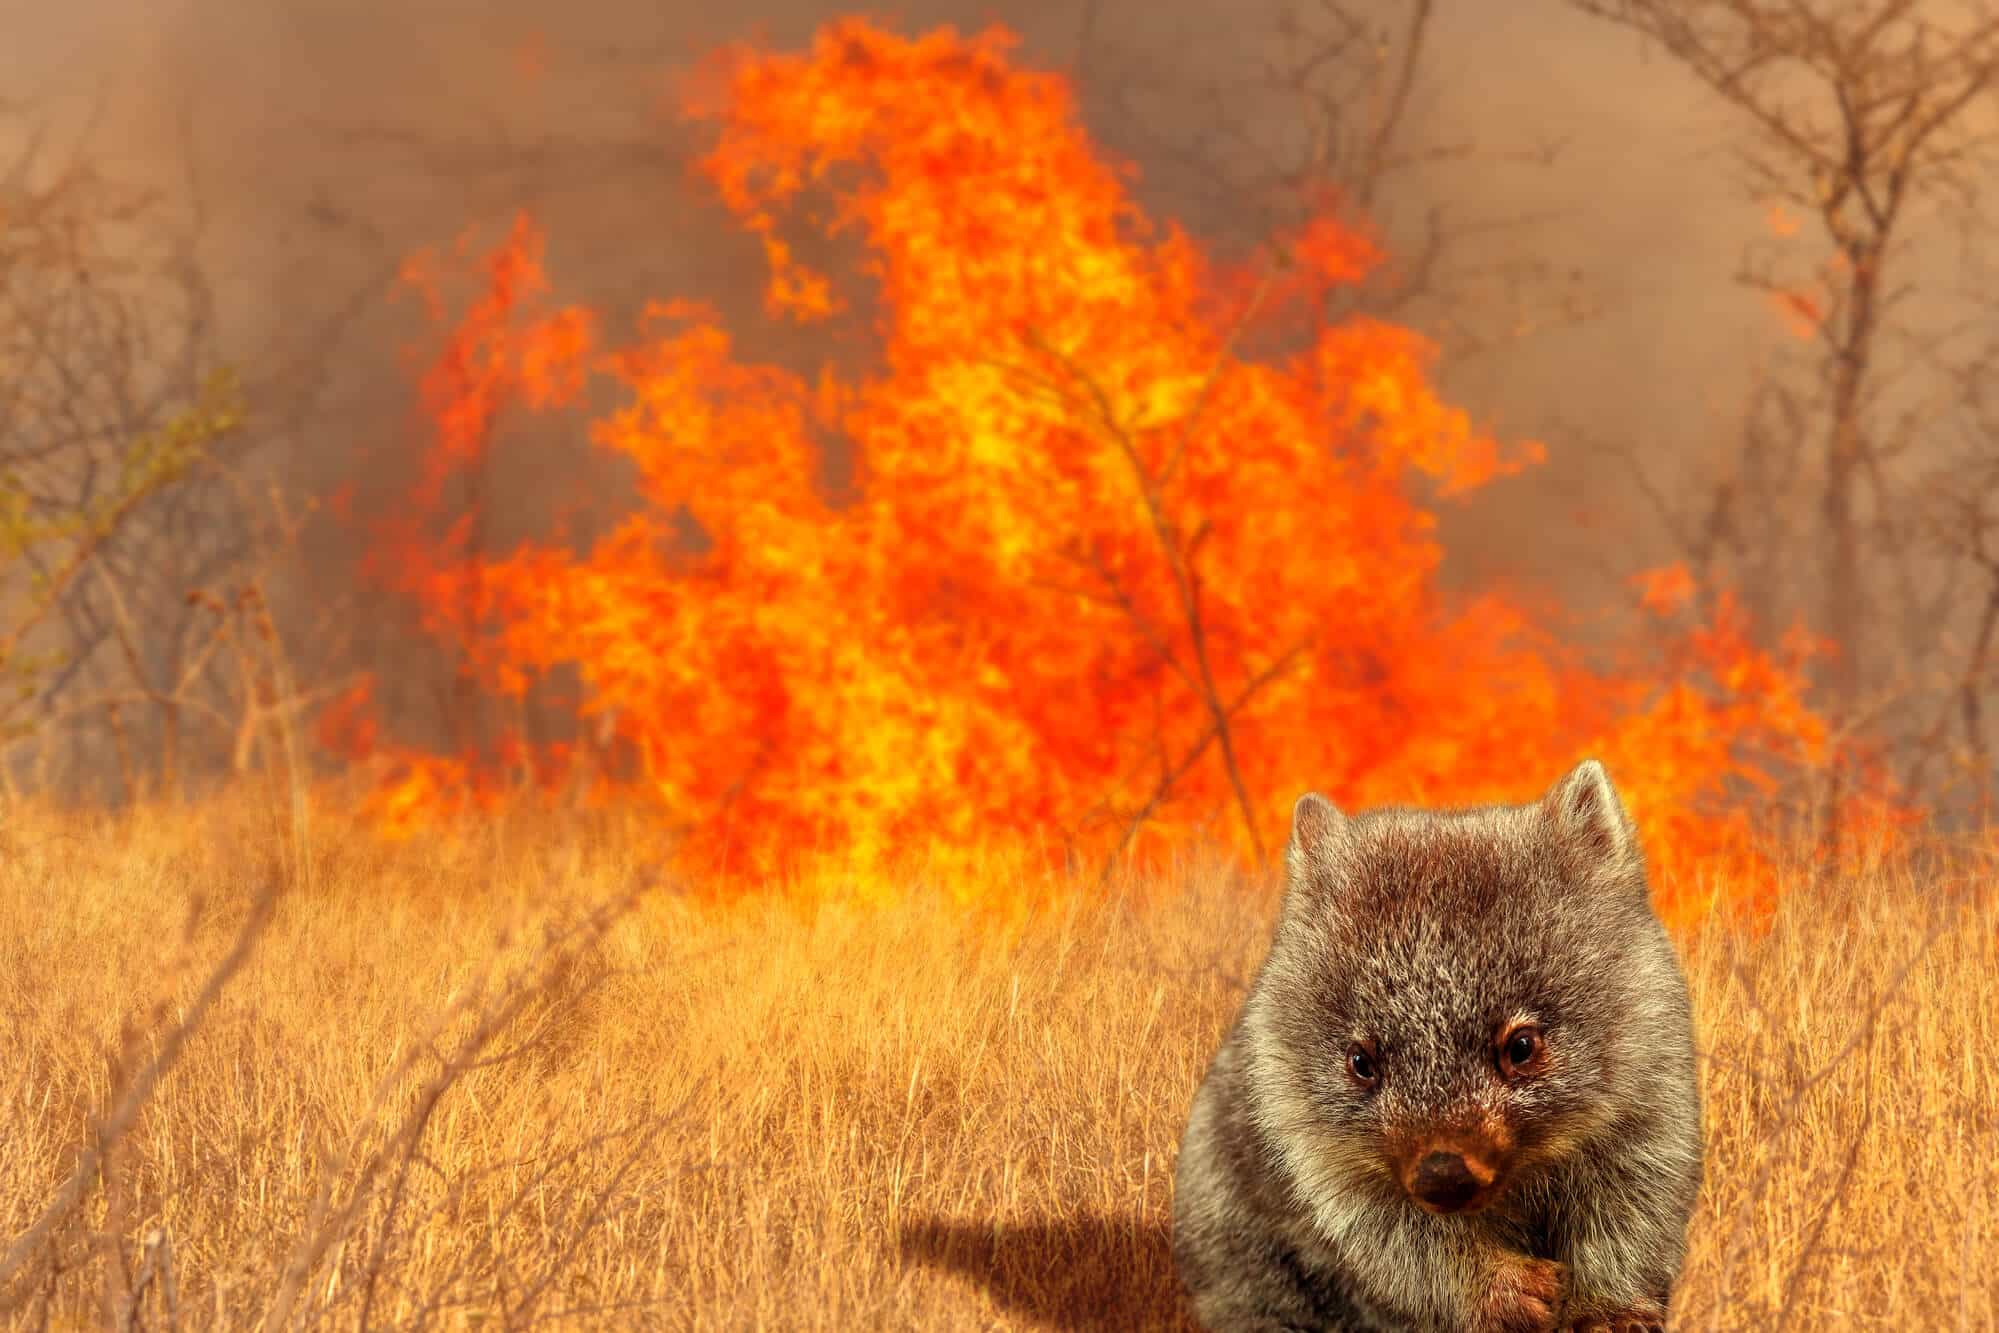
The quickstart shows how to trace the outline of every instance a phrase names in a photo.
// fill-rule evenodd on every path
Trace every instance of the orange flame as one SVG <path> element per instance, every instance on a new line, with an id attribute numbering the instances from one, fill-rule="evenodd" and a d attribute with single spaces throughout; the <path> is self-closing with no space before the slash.
<path id="1" fill-rule="evenodd" d="M 547 76 L 550 63 L 547 37 L 542 31 L 534 30 L 524 34 L 513 44 L 510 55 L 516 76 L 521 82 L 532 85 L 542 82 Z"/>
<path id="2" fill-rule="evenodd" d="M 1640 590 L 1642 603 L 1647 610 L 1663 615 L 1669 615 L 1689 605 L 1695 595 L 1695 583 L 1692 575 L 1682 562 L 1657 569 L 1643 572 L 1633 578 L 1632 583 Z"/>
<path id="3" fill-rule="evenodd" d="M 1773 305 L 1784 322 L 1789 333 L 1800 341 L 1809 341 L 1816 338 L 1825 320 L 1824 302 L 1819 295 L 1807 290 L 1777 289 L 1769 293 Z"/>
<path id="4" fill-rule="evenodd" d="M 1789 239 L 1798 235 L 1801 229 L 1801 221 L 1777 200 L 1769 200 L 1765 206 L 1765 224 L 1770 233 L 1778 239 Z"/>
<path id="5" fill-rule="evenodd" d="M 1430 345 L 1412 331 L 1361 318 L 1271 343 L 1275 307 L 1355 281 L 1376 258 L 1372 243 L 1327 215 L 1289 239 L 1266 302 L 1176 228 L 1148 218 L 1084 135 L 1063 80 L 1012 66 L 1007 35 L 900 37 L 848 20 L 827 27 L 806 54 L 726 52 L 689 108 L 717 128 L 704 170 L 735 218 L 764 243 L 770 311 L 860 337 L 851 312 L 875 309 L 876 371 L 814 378 L 740 362 L 713 312 L 682 302 L 655 304 L 632 345 L 594 356 L 588 312 L 542 309 L 541 238 L 524 218 L 486 264 L 486 291 L 452 326 L 421 387 L 434 438 L 403 511 L 384 522 L 374 570 L 417 601 L 428 629 L 461 649 L 484 689 L 518 699 L 560 668 L 583 682 L 578 722 L 632 757 L 628 782 L 689 828 L 687 862 L 724 881 L 778 875 L 815 860 L 879 867 L 914 849 L 1036 848 L 1093 858 L 1148 854 L 1206 831 L 1268 851 L 1297 792 L 1314 787 L 1349 805 L 1523 799 L 1585 753 L 1605 758 L 1645 832 L 1669 911 L 1705 905 L 1693 868 L 1721 864 L 1751 900 L 1759 863 L 1745 814 L 1710 808 L 1730 791 L 1770 785 L 1773 763 L 1826 758 L 1826 729 L 1803 700 L 1803 641 L 1774 656 L 1755 648 L 1731 602 L 1652 665 L 1606 675 L 1496 594 L 1453 605 L 1435 586 L 1441 553 L 1422 493 L 1461 494 L 1539 459 L 1539 446 L 1505 450 L 1429 388 Z M 480 455 L 502 410 L 571 404 L 589 373 L 616 380 L 624 400 L 589 436 L 635 465 L 640 505 L 586 551 L 551 542 L 482 558 L 441 510 L 446 477 Z M 392 827 L 498 799 L 488 765 L 400 750 L 377 811 Z M 866 244 L 871 291 L 798 260 L 806 213 Z M 813 487 L 827 440 L 856 450 L 860 498 L 836 506 Z M 354 724 L 365 699 L 347 699 L 325 736 L 349 755 L 383 744 Z M 1692 594 L 1684 570 L 1647 581 L 1645 605 L 1670 615 Z M 579 754 L 514 750 L 546 790 Z M 440 312 L 438 265 L 426 258 L 409 275 Z"/>

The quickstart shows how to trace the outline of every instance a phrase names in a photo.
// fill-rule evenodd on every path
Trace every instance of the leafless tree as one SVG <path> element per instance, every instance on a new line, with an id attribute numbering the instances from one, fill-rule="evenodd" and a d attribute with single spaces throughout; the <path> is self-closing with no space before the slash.
<path id="1" fill-rule="evenodd" d="M 1946 653 L 1937 688 L 1930 697 L 1932 716 L 1912 759 L 1911 785 L 1927 789 L 1933 768 L 1943 770 L 1935 785 L 1951 796 L 1962 789 L 1981 824 L 1993 815 L 1995 760 L 1990 732 L 1990 697 L 1999 678 L 1999 387 L 1999 338 L 1962 364 L 1953 378 L 1957 392 L 1949 420 L 1954 447 L 1921 483 L 1914 512 L 1923 537 L 1954 563 L 1945 595 L 1961 605 L 1963 614 L 1951 617 L 1942 646 Z"/>
<path id="2" fill-rule="evenodd" d="M 1176 69 L 1123 33 L 1101 0 L 1082 8 L 1079 31 L 1079 89 L 1086 105 L 1118 150 L 1141 154 L 1175 212 L 1223 247 L 1255 245 L 1330 207 L 1372 233 L 1389 235 L 1389 256 L 1369 279 L 1314 315 L 1323 322 L 1358 312 L 1410 320 L 1436 335 L 1457 360 L 1597 313 L 1582 274 L 1512 241 L 1548 217 L 1455 211 L 1437 202 L 1424 173 L 1502 157 L 1532 170 L 1551 166 L 1560 157 L 1559 141 L 1490 146 L 1470 132 L 1437 135 L 1419 122 L 1437 7 L 1435 0 L 1394 0 L 1386 5 L 1327 0 L 1215 9 L 1205 22 L 1228 31 L 1192 30 L 1201 19 L 1190 13 L 1177 47 L 1203 53 L 1192 69 Z"/>
<path id="3" fill-rule="evenodd" d="M 1975 557 L 1971 546 L 1923 540 L 1936 524 L 1920 520 L 1923 463 L 1935 464 L 1945 390 L 1971 322 L 1954 318 L 1946 284 L 1923 285 L 1924 262 L 1985 228 L 1979 210 L 1992 168 L 1999 71 L 1999 17 L 1984 0 L 1947 4 L 1900 0 L 1572 0 L 1576 7 L 1652 38 L 1734 112 L 1744 134 L 1735 154 L 1745 188 L 1767 208 L 1774 237 L 1751 246 L 1737 278 L 1779 302 L 1799 336 L 1793 366 L 1780 356 L 1758 381 L 1739 444 L 1691 515 L 1681 508 L 1675 531 L 1691 557 L 1718 561 L 1754 588 L 1766 631 L 1781 614 L 1800 614 L 1839 646 L 1828 670 L 1833 701 L 1848 723 L 1867 713 L 1893 712 L 1883 698 L 1913 699 L 1926 688 L 1912 662 L 1935 652 L 1953 624 L 1954 561 Z"/>
<path id="4" fill-rule="evenodd" d="M 1772 210 L 1773 227 L 1786 232 L 1806 217 L 1820 229 L 1816 263 L 1800 271 L 1796 246 L 1753 252 L 1739 277 L 1787 305 L 1807 339 L 1815 376 L 1814 392 L 1775 398 L 1764 385 L 1765 406 L 1781 403 L 1782 431 L 1816 438 L 1808 473 L 1817 478 L 1817 514 L 1806 539 L 1821 569 L 1813 623 L 1842 647 L 1832 678 L 1840 698 L 1851 706 L 1864 682 L 1867 637 L 1869 520 L 1895 511 L 1889 467 L 1914 444 L 1916 415 L 1896 413 L 1892 395 L 1936 348 L 1902 317 L 1918 290 L 1909 261 L 1914 246 L 1937 243 L 1937 225 L 1946 211 L 1963 221 L 1975 214 L 1983 171 L 1991 165 L 1991 94 L 1999 85 L 1999 20 L 1980 3 L 1952 8 L 1903 0 L 1573 0 L 1577 8 L 1635 29 L 1660 45 L 1738 113 L 1746 133 L 1737 156 L 1745 186 Z M 1733 485 L 1774 483 L 1766 422 L 1759 409 Z"/>
<path id="5" fill-rule="evenodd" d="M 300 525 L 287 500 L 259 475 L 254 450 L 268 436 L 250 428 L 252 409 L 284 401 L 268 390 L 281 376 L 246 385 L 224 362 L 212 275 L 198 256 L 207 211 L 196 173 L 172 189 L 132 185 L 104 171 L 93 155 L 90 124 L 64 138 L 46 109 L 26 106 L 0 116 L 0 129 L 25 145 L 0 172 L 0 563 L 0 661 L 15 687 L 0 702 L 0 725 L 11 745 L 0 770 L 10 789 L 25 759 L 39 785 L 73 785 L 114 765 L 126 796 L 153 781 L 172 791 L 189 771 L 242 768 L 276 718 L 294 719 L 310 696 L 289 685 L 267 592 Z"/>

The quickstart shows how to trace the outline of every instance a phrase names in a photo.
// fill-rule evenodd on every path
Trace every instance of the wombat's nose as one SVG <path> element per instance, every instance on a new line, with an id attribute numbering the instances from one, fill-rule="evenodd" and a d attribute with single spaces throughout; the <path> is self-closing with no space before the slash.
<path id="1" fill-rule="evenodd" d="M 1425 1202 L 1442 1211 L 1449 1212 L 1460 1208 L 1479 1192 L 1481 1186 L 1460 1154 L 1432 1151 L 1419 1162 L 1410 1185 L 1411 1191 Z"/>

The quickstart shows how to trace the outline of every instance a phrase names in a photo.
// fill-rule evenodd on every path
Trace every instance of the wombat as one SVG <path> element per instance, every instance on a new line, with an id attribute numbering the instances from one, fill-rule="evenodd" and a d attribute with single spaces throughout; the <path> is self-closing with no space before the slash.
<path id="1" fill-rule="evenodd" d="M 1702 1175 L 1702 1140 L 1689 993 L 1671 943 L 1652 908 L 1636 834 L 1602 765 L 1584 761 L 1534 804 L 1445 811 L 1383 809 L 1346 816 L 1316 793 L 1297 800 L 1287 855 L 1288 885 L 1270 951 L 1195 1097 L 1177 1163 L 1173 1251 L 1197 1318 L 1214 1333 L 1260 1330 L 1662 1330 Z"/>

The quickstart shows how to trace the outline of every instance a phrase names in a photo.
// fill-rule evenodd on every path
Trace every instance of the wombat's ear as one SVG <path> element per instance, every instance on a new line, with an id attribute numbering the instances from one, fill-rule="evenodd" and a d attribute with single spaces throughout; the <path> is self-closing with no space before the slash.
<path id="1" fill-rule="evenodd" d="M 1344 848 L 1350 836 L 1348 817 L 1322 795 L 1308 792 L 1297 799 L 1293 806 L 1291 832 L 1285 858 L 1288 875 L 1282 917 L 1287 923 L 1319 917 L 1338 895 L 1338 886 L 1347 882 Z"/>
<path id="2" fill-rule="evenodd" d="M 1636 834 L 1604 767 L 1596 760 L 1587 758 L 1554 785 L 1542 800 L 1543 812 L 1558 840 L 1592 864 L 1618 869 L 1629 868 L 1640 861 Z"/>
<path id="3" fill-rule="evenodd" d="M 1331 802 L 1317 793 L 1308 792 L 1298 798 L 1293 807 L 1289 853 L 1292 858 L 1321 858 L 1347 822 L 1347 817 Z"/>

